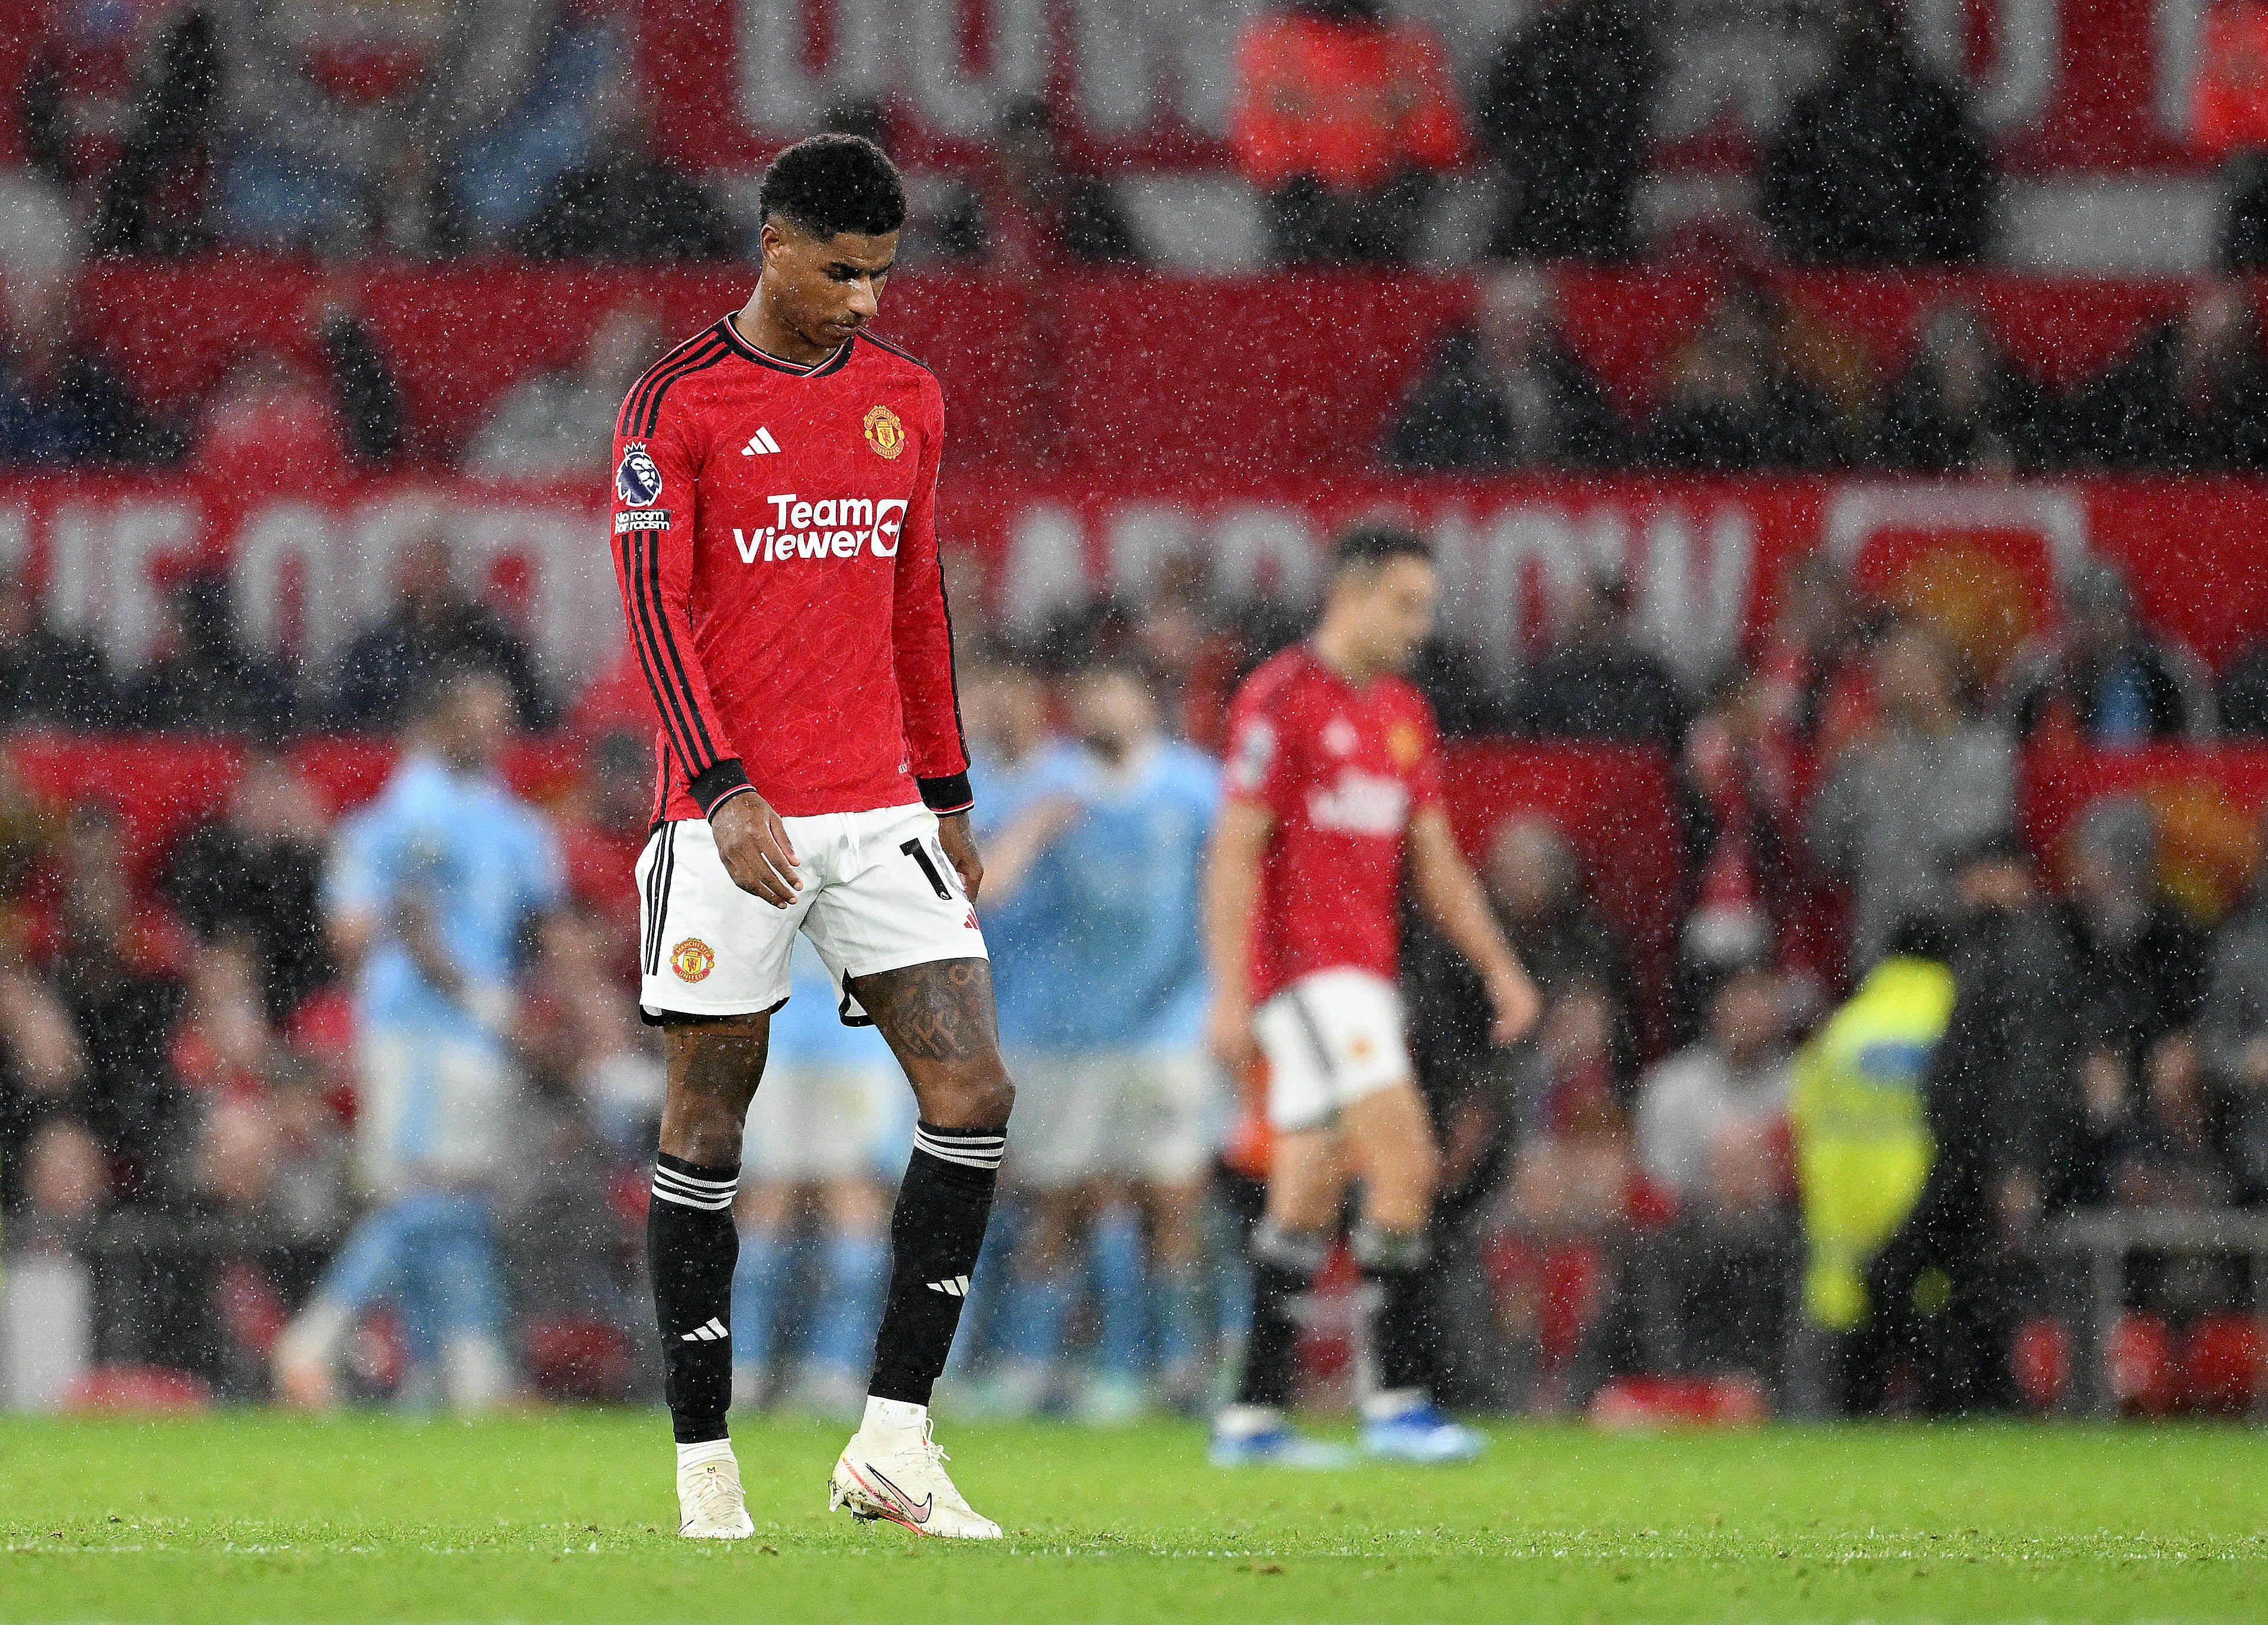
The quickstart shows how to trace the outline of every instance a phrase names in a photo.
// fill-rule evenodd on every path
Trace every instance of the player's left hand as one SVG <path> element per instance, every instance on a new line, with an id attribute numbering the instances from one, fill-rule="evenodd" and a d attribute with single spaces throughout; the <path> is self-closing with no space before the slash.
<path id="1" fill-rule="evenodd" d="M 1507 1047 L 1516 1043 L 1532 1029 L 1542 1014 L 1543 1000 L 1534 982 L 1523 971 L 1515 970 L 1491 980 L 1488 990 L 1495 1018 L 1491 1029 L 1491 1042 L 1498 1047 Z"/>
<path id="2" fill-rule="evenodd" d="M 939 820 L 939 841 L 959 876 L 965 893 L 972 902 L 977 898 L 984 871 L 969 824 L 967 812 L 941 815 Z"/>

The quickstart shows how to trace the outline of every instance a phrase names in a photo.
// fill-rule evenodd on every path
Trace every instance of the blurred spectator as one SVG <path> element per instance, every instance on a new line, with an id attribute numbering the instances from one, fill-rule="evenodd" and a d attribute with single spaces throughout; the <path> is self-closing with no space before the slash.
<path id="1" fill-rule="evenodd" d="M 180 837 L 159 871 L 158 889 L 203 944 L 239 938 L 249 945 L 268 1020 L 286 1024 L 305 996 L 331 979 L 334 971 L 320 930 L 320 893 L 327 831 L 324 812 L 309 785 L 285 759 L 264 749 L 248 753 L 230 801 L 219 815 L 192 827 Z"/>
<path id="2" fill-rule="evenodd" d="M 638 1160 L 650 1156 L 665 1090 L 657 1035 L 640 1021 L 633 982 L 610 963 L 616 947 L 635 938 L 620 935 L 598 916 L 574 907 L 547 915 L 537 936 L 535 961 L 525 980 L 514 1033 L 516 1049 L 535 1087 L 581 1114 L 613 1158 Z M 626 890 L 634 869 L 626 865 L 620 874 Z M 824 1012 L 831 1022 L 836 1015 L 831 997 Z"/>
<path id="3" fill-rule="evenodd" d="M 583 780 L 561 823 L 560 836 L 568 888 L 578 908 L 610 928 L 617 943 L 636 941 L 640 905 L 633 874 L 652 832 L 656 775 L 653 741 L 636 732 L 615 728 L 597 738 L 588 752 Z M 619 968 L 630 974 L 631 965 L 626 959 Z"/>
<path id="4" fill-rule="evenodd" d="M 2256 739 L 2268 736 L 2268 636 L 2263 636 L 2243 646 L 2223 669 L 2218 690 L 2217 715 L 2224 732 Z"/>
<path id="5" fill-rule="evenodd" d="M 335 1400 L 335 1362 L 362 1315 L 382 1299 L 394 1302 L 404 1321 L 411 1370 L 401 1396 L 412 1404 L 442 1398 L 454 1409 L 481 1409 L 501 1401 L 510 1386 L 490 1197 L 509 1165 L 518 1084 L 508 1048 L 521 943 L 562 899 L 557 851 L 548 821 L 504 786 L 495 768 L 512 728 L 512 693 L 488 671 L 446 669 L 429 676 L 408 749 L 380 796 L 341 825 L 325 897 L 335 952 L 357 973 L 357 1176 L 375 1201 L 333 1261 L 320 1285 L 275 1349 L 277 1389 L 296 1404 L 321 1407 Z"/>
<path id="6" fill-rule="evenodd" d="M 2054 461 L 2055 427 L 2051 402 L 2040 385 L 2010 362 L 1973 306 L 1948 302 L 1930 313 L 1912 360 L 1890 393 L 1877 440 L 1879 463 L 1893 470 L 1926 474 L 1978 473 L 2004 475 L 2040 472 Z"/>
<path id="7" fill-rule="evenodd" d="M 190 461 L 196 469 L 237 476 L 243 468 L 261 467 L 276 483 L 299 487 L 332 485 L 350 471 L 350 444 L 333 388 L 313 372 L 275 349 L 262 346 L 253 349 L 233 363 L 202 403 L 190 450 Z"/>
<path id="8" fill-rule="evenodd" d="M 215 240 L 209 214 L 213 178 L 215 121 L 222 97 L 225 72 L 217 15 L 213 8 L 195 4 L 157 8 L 158 14 L 173 11 L 151 37 L 125 138 L 115 161 L 102 181 L 92 232 L 95 253 L 114 255 L 182 256 L 205 251 Z"/>
<path id="9" fill-rule="evenodd" d="M 1949 856 L 2014 823 L 2015 761 L 2013 743 L 2004 731 L 1977 717 L 1952 649 L 1933 630 L 1911 621 L 1894 628 L 1876 650 L 1872 666 L 1882 719 L 1848 748 L 1811 806 L 1807 835 L 1818 860 L 1852 888 L 1854 952 L 1861 964 L 1879 957 L 1894 924 L 1909 915 L 1940 914 L 1947 902 L 1944 868 Z"/>
<path id="10" fill-rule="evenodd" d="M 1937 1207 L 1940 1219 L 1992 1238 L 1995 1248 L 2021 1246 L 2040 1214 L 2069 1207 L 2076 1173 L 2076 1097 L 2072 1076 L 2079 1033 L 2069 996 L 2076 973 L 2072 934 L 2060 910 L 2043 898 L 2031 852 L 2014 833 L 2003 830 L 1955 854 L 1948 871 L 1955 1006 L 1930 1068 L 1931 1110 L 1939 1153 L 1922 1205 Z"/>
<path id="11" fill-rule="evenodd" d="M 2248 290 L 2239 283 L 2208 280 L 2194 288 L 2183 312 L 2144 335 L 2129 353 L 2080 393 L 2071 406 L 2070 449 L 2073 460 L 2114 468 L 2200 474 L 2268 470 L 2268 370 L 2261 363 L 2257 322 Z"/>
<path id="12" fill-rule="evenodd" d="M 0 1214 L 12 1219 L 24 1207 L 39 1178 L 35 1160 L 63 1154 L 37 1149 L 43 1127 L 62 1121 L 83 1137 L 88 1072 L 85 1051 L 78 1029 L 50 984 L 12 956 L 0 969 Z M 88 1137 L 94 1164 L 94 1202 L 107 1197 L 108 1174 L 99 1151 Z"/>
<path id="13" fill-rule="evenodd" d="M 959 186 L 952 203 L 931 226 L 941 248 L 953 258 L 1012 274 L 1035 272 L 1067 264 L 1139 264 L 1144 254 L 1108 182 L 1094 175 L 1069 173 L 1064 167 L 1052 112 L 1040 97 L 1020 97 L 1009 103 L 989 162 Z"/>
<path id="14" fill-rule="evenodd" d="M 1263 193 L 1275 261 L 1282 265 L 1404 263 L 1412 258 L 1432 174 L 1454 167 L 1464 157 L 1468 137 L 1440 43 L 1423 24 L 1387 20 L 1382 0 L 1293 0 L 1292 4 L 1248 23 L 1236 48 L 1237 89 L 1231 137 L 1241 173 Z"/>
<path id="15" fill-rule="evenodd" d="M 2005 680 L 2007 719 L 2021 743 L 2040 737 L 2083 739 L 2097 746 L 2123 749 L 2175 738 L 2209 739 L 2214 732 L 2213 700 L 2208 671 L 2186 650 L 2155 638 L 2138 623 L 2130 587 L 2115 566 L 2085 566 L 2068 590 L 2061 636 L 2019 654 Z"/>
<path id="16" fill-rule="evenodd" d="M 1844 0 L 1838 61 L 1824 82 L 1795 100 L 1767 152 L 1761 182 L 1762 209 L 1786 259 L 1803 265 L 1887 266 L 1972 262 L 1981 258 L 1990 235 L 1994 182 L 1988 151 L 1956 96 L 1914 62 L 1881 0 Z"/>
<path id="17" fill-rule="evenodd" d="M 544 59 L 544 46 L 557 9 L 547 0 L 500 0 L 476 5 L 229 5 L 218 16 L 231 153 L 225 187 L 231 234 L 255 246 L 350 255 L 387 239 L 388 210 L 400 210 L 404 173 L 438 186 L 474 136 L 491 130 L 522 101 Z M 394 247 L 422 248 L 431 244 L 404 240 L 396 221 Z"/>
<path id="18" fill-rule="evenodd" d="M 364 731 L 382 731 L 398 724 L 420 686 L 445 666 L 479 668 L 497 673 L 513 694 L 521 727 L 546 726 L 553 713 L 526 643 L 500 614 L 467 594 L 460 581 L 446 508 L 436 501 L 404 536 L 396 555 L 395 602 L 384 619 L 358 636 L 342 654 L 335 671 L 332 713 L 337 726 Z"/>
<path id="19" fill-rule="evenodd" d="M 1778 337 L 1775 312 L 1751 290 L 1736 290 L 1721 298 L 1672 366 L 1666 387 L 1641 439 L 1641 460 L 1653 468 L 1710 473 L 1822 467 L 1834 455 L 1834 420 L 1826 400 L 1791 368 Z"/>
<path id="20" fill-rule="evenodd" d="M 292 683 L 279 664 L 246 646 L 235 621 L 230 578 L 218 571 L 197 570 L 184 576 L 166 596 L 150 659 L 128 684 L 121 711 L 121 721 L 142 731 L 242 733 L 273 741 L 292 727 L 299 710 Z"/>
<path id="21" fill-rule="evenodd" d="M 80 1114 L 107 1154 L 120 1193 L 136 1198 L 158 1194 L 181 1172 L 175 1161 L 183 1148 L 178 1130 L 183 1103 L 168 1052 L 183 993 L 180 979 L 147 964 L 120 849 L 122 835 L 114 816 L 97 803 L 75 807 L 66 828 L 62 851 L 61 945 L 54 967 L 55 985 L 76 1029 L 85 1067 Z"/>
<path id="22" fill-rule="evenodd" d="M 381 468 L 394 462 L 406 447 L 400 387 L 361 314 L 354 289 L 335 282 L 320 290 L 310 309 L 310 324 L 317 351 L 326 366 L 350 457 L 364 468 Z"/>
<path id="23" fill-rule="evenodd" d="M 2205 10 L 2191 90 L 2191 141 L 2198 155 L 2222 165 L 2224 212 L 2219 247 L 2222 268 L 2235 275 L 2250 275 L 2268 268 L 2268 76 L 2262 70 L 2268 58 L 2268 6 L 2257 0 L 2215 0 Z"/>
<path id="24" fill-rule="evenodd" d="M 1544 739 L 1580 739 L 1652 746 L 1675 752 L 1683 743 L 1688 719 L 1688 708 L 1675 678 L 1663 661 L 1644 647 L 1634 627 L 1629 581 L 1584 571 L 1569 588 L 1552 648 L 1524 674 L 1514 705 L 1517 731 Z"/>
<path id="25" fill-rule="evenodd" d="M 1783 577 L 1771 622 L 1761 639 L 1753 661 L 1773 746 L 1791 766 L 1820 752 L 1831 760 L 1870 715 L 1872 697 L 1863 623 L 1852 601 L 1851 585 L 1837 563 L 1820 552 L 1793 560 Z"/>
<path id="26" fill-rule="evenodd" d="M 1649 114 L 1660 70 L 1646 26 L 1624 0 L 1550 0 L 1504 41 L 1491 69 L 1476 115 L 1480 137 L 1498 167 L 1501 189 L 1490 253 L 1507 257 L 1623 261 L 1636 251 L 1632 200 L 1647 158 Z"/>
<path id="27" fill-rule="evenodd" d="M 737 251 L 734 235 L 722 208 L 705 186 L 652 151 L 651 111 L 626 85 L 615 87 L 601 107 L 596 150 L 587 160 L 561 175 L 518 238 L 522 251 L 538 259 L 585 259 L 634 263 L 728 259 Z"/>
<path id="28" fill-rule="evenodd" d="M 2197 1030 L 2205 1075 L 2225 1102 L 2228 1142 L 2246 1202 L 2268 1202 L 2268 870 L 2263 870 L 2242 906 L 2224 923 L 2211 952 L 2207 988 Z"/>
<path id="29" fill-rule="evenodd" d="M 116 715 L 117 690 L 107 659 L 92 640 L 58 629 L 47 615 L 44 601 L 19 571 L 0 577 L 0 729 L 34 724 L 92 730 L 112 726 Z"/>
<path id="30" fill-rule="evenodd" d="M 1551 1005 L 1579 999 L 1594 1005 L 1609 1081 L 1617 1085 L 1633 1076 L 1638 1058 L 1636 989 L 1627 945 L 1618 931 L 1598 912 L 1587 892 L 1575 848 L 1555 820 L 1537 813 L 1513 815 L 1500 825 L 1491 837 L 1482 876 L 1489 900 L 1515 953 Z M 1476 1013 L 1486 1003 L 1457 991 L 1447 1002 Z M 1454 975 L 1434 979 L 1439 986 L 1456 988 Z"/>
<path id="31" fill-rule="evenodd" d="M 1802 841 L 1798 806 L 1798 765 L 1774 714 L 1772 686 L 1750 669 L 1734 672 L 1688 733 L 1681 764 L 1694 877 L 1694 901 L 1683 923 L 1680 967 L 1695 983 L 1712 984 L 1728 974 L 1768 964 L 1815 973 L 1792 939 L 1801 914 L 1812 905 L 1810 867 Z"/>
<path id="32" fill-rule="evenodd" d="M 664 339 L 657 320 L 633 304 L 624 304 L 609 312 L 591 332 L 576 365 L 531 372 L 516 383 L 498 401 L 467 450 L 462 465 L 468 473 L 496 478 L 534 479 L 578 478 L 594 482 L 605 477 L 615 419 L 631 385 L 660 352 Z"/>
<path id="33" fill-rule="evenodd" d="M 1385 456 L 1390 465 L 1415 472 L 1494 472 L 1523 467 L 1610 467 L 1623 460 L 1624 434 L 1602 389 L 1569 349 L 1557 316 L 1556 287 L 1545 276 L 1529 269 L 1506 268 L 1489 273 L 1480 286 L 1474 323 L 1447 334 L 1438 349 L 1431 370 L 1413 391 L 1393 427 Z"/>
<path id="34" fill-rule="evenodd" d="M 2186 1041 L 2206 990 L 2206 938 L 2159 892 L 2156 827 L 2147 805 L 2134 798 L 2110 798 L 2089 808 L 2067 844 L 2071 933 L 2076 953 L 2072 975 L 2059 994 L 2077 1033 L 2076 1075 L 2092 1155 L 2082 1154 L 2079 1197 L 2096 1202 L 2116 1198 L 2120 1143 L 2150 1110 L 2148 1081 L 2166 1045 Z"/>
<path id="35" fill-rule="evenodd" d="M 269 1076 L 286 1056 L 280 1035 L 269 1023 L 262 986 L 262 968 L 253 944 L 240 932 L 200 944 L 190 954 L 184 982 L 184 1003 L 169 1046 L 175 1074 L 188 1091 L 210 1100 L 255 1101 L 264 1094 Z"/>
<path id="36" fill-rule="evenodd" d="M 14 281 L 5 291 L 11 323 L 0 359 L 0 462 L 56 468 L 142 462 L 165 456 L 174 449 L 171 440 L 149 422 L 115 373 L 79 336 L 67 277 Z"/>
<path id="37" fill-rule="evenodd" d="M 2214 1099 L 2206 1084 L 2195 1037 L 2185 1032 L 2172 1035 L 2149 1055 L 2135 1104 L 2117 1129 L 2110 1154 L 2109 1188 L 2117 1205 L 2127 1208 L 2170 1207 L 2195 1210 L 2229 1207 L 2242 1193 L 2236 1171 L 2223 1149 Z"/>
<path id="38" fill-rule="evenodd" d="M 1932 921 L 1909 918 L 1883 934 L 1884 951 L 1851 996 L 1798 1053 L 1793 1072 L 1789 1112 L 1808 1259 L 1803 1301 L 1811 1323 L 1836 1337 L 1837 1397 L 1846 1414 L 1867 1414 L 1882 1408 L 1896 1366 L 1908 1363 L 1926 1383 L 1930 1375 L 1925 1320 L 1914 1300 L 1915 1281 L 1936 1261 L 1938 1235 L 1906 1230 L 1931 1169 L 1933 1153 L 1924 1086 L 1927 1066 L 1956 999 L 1947 933 Z"/>
<path id="39" fill-rule="evenodd" d="M 1686 1211 L 1734 1212 L 1771 1205 L 1778 1197 L 1778 1159 L 1771 1144 L 1786 1111 L 1790 1081 L 1783 993 L 1778 978 L 1766 971 L 1749 971 L 1730 976 L 1712 999 L 1702 1040 L 1651 1068 L 1641 1082 L 1634 1115 L 1638 1158 L 1647 1174 Z"/>

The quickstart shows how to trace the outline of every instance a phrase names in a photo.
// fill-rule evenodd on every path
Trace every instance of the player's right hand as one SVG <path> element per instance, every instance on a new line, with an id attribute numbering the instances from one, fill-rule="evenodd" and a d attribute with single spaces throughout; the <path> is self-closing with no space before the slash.
<path id="1" fill-rule="evenodd" d="M 1241 1001 L 1216 998 L 1211 1010 L 1209 1025 L 1209 1044 L 1215 1057 L 1233 1076 L 1241 1074 L 1257 1059 L 1258 1050 L 1250 1006 Z"/>
<path id="2" fill-rule="evenodd" d="M 709 821 L 722 864 L 736 886 L 783 910 L 792 904 L 801 888 L 798 860 L 782 820 L 759 793 L 750 790 L 731 796 L 714 808 Z"/>

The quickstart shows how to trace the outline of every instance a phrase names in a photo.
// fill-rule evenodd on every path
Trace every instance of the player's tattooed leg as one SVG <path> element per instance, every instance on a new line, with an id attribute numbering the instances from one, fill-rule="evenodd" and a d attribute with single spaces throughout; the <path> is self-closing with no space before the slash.
<path id="1" fill-rule="evenodd" d="M 877 1399 L 924 1405 L 946 1362 L 984 1236 L 1014 1093 L 999 1056 L 988 962 L 954 959 L 854 979 L 850 989 L 870 1014 L 909 1076 L 920 1108 L 914 1144 L 891 1222 L 892 1274 L 869 1392 Z"/>
<path id="2" fill-rule="evenodd" d="M 1015 1094 L 999 1055 L 989 961 L 982 959 L 959 959 L 930 962 L 852 979 L 849 985 L 909 1075 L 924 1121 L 950 1128 L 1002 1129 L 1007 1121 Z"/>

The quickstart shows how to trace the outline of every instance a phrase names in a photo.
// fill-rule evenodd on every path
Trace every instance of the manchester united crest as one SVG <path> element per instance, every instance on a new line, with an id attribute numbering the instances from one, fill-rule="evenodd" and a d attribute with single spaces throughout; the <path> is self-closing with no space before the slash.
<path id="1" fill-rule="evenodd" d="M 704 941 L 689 937 L 677 944 L 671 952 L 671 963 L 675 974 L 683 982 L 693 983 L 702 981 L 711 973 L 715 965 L 715 952 Z"/>
<path id="2" fill-rule="evenodd" d="M 870 408 L 864 419 L 865 436 L 871 447 L 884 459 L 894 460 L 899 457 L 905 447 L 907 438 L 902 421 L 887 405 L 878 404 Z"/>
<path id="3" fill-rule="evenodd" d="M 1389 730 L 1387 741 L 1388 754 L 1396 767 L 1407 770 L 1416 765 L 1423 753 L 1423 739 L 1417 727 L 1406 721 L 1397 721 Z"/>

